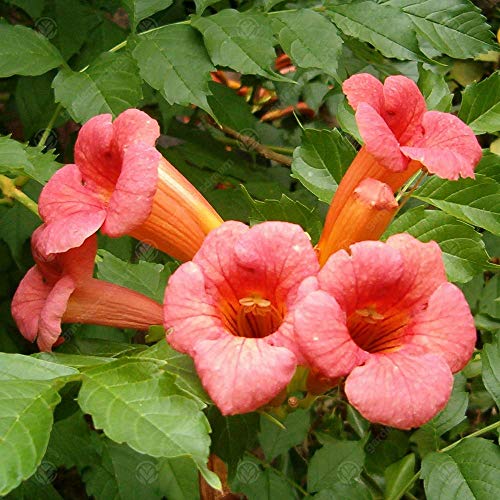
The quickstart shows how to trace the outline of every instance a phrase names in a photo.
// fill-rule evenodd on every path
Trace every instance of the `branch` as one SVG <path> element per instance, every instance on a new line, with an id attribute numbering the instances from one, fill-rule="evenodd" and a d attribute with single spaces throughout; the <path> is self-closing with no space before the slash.
<path id="1" fill-rule="evenodd" d="M 32 212 L 39 217 L 38 207 L 36 203 L 24 193 L 19 189 L 16 186 L 13 180 L 3 175 L 0 175 L 0 189 L 3 193 L 7 199 L 12 199 L 17 201 L 23 205 Z"/>
<path id="2" fill-rule="evenodd" d="M 290 157 L 273 151 L 258 142 L 252 137 L 245 135 L 243 135 L 236 131 L 224 125 L 220 125 L 221 130 L 226 134 L 236 139 L 244 145 L 251 150 L 255 151 L 266 158 L 285 165 L 290 167 L 292 163 L 292 158 Z"/>

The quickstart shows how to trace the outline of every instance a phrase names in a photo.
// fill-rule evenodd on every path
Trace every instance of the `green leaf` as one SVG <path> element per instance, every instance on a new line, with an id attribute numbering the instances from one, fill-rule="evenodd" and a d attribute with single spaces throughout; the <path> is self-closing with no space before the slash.
<path id="1" fill-rule="evenodd" d="M 279 42 L 286 54 L 291 58 L 293 62 L 301 68 L 318 68 L 337 79 L 338 60 L 341 54 L 343 42 L 335 26 L 322 15 L 309 9 L 299 10 L 280 13 L 272 17 L 274 32 L 278 36 Z"/>
<path id="2" fill-rule="evenodd" d="M 83 123 L 99 113 L 110 113 L 115 116 L 126 109 L 137 106 L 142 97 L 141 80 L 139 76 L 137 67 L 134 61 L 126 52 L 119 53 L 111 53 L 107 52 L 98 57 L 85 72 L 74 72 L 69 69 L 62 69 L 55 78 L 53 84 L 56 101 L 61 103 L 68 111 L 71 116 L 76 122 Z"/>
<path id="3" fill-rule="evenodd" d="M 255 129 L 258 122 L 257 118 L 251 113 L 251 108 L 242 96 L 239 96 L 234 90 L 215 82 L 209 82 L 209 88 L 211 95 L 207 96 L 208 103 L 218 121 L 223 124 L 244 135 L 249 135 L 252 137 L 256 135 Z"/>
<path id="4" fill-rule="evenodd" d="M 232 492 L 239 493 L 243 493 L 250 500 L 274 500 L 278 498 L 289 500 L 296 500 L 298 497 L 294 489 L 288 481 L 283 476 L 278 474 L 273 468 L 267 468 L 263 470 L 256 459 L 250 456 L 245 456 L 239 463 L 237 467 L 235 476 L 229 480 L 229 484 Z"/>
<path id="5" fill-rule="evenodd" d="M 287 451 L 292 447 L 297 445 L 303 442 L 307 436 L 310 424 L 310 411 L 300 409 L 288 414 L 283 423 L 286 429 L 282 429 L 265 417 L 261 416 L 260 425 L 261 431 L 258 437 L 266 458 L 270 462 L 279 455 Z"/>
<path id="6" fill-rule="evenodd" d="M 245 74 L 256 74 L 272 79 L 284 80 L 284 78 L 271 71 L 276 55 L 274 48 L 274 38 L 270 23 L 265 15 L 249 11 L 241 13 L 232 9 L 225 9 L 212 16 L 194 18 L 191 24 L 202 33 L 206 47 L 214 64 L 228 67 Z"/>
<path id="7" fill-rule="evenodd" d="M 327 13 L 335 23 L 346 35 L 354 37 L 370 43 L 386 57 L 407 60 L 415 60 L 426 61 L 425 57 L 420 50 L 415 32 L 412 28 L 412 23 L 408 16 L 399 10 L 388 5 L 384 5 L 366 0 L 332 0 L 328 5 Z"/>
<path id="8" fill-rule="evenodd" d="M 45 183 L 61 165 L 55 161 L 55 156 L 51 151 L 43 153 L 39 147 L 34 147 L 26 145 L 5 136 L 0 136 L 0 172 L 15 175 L 27 175 L 38 181 L 41 185 Z"/>
<path id="9" fill-rule="evenodd" d="M 426 101 L 427 107 L 430 110 L 436 110 L 445 112 L 449 112 L 451 108 L 453 95 L 450 92 L 448 85 L 443 76 L 430 70 L 427 70 L 420 66 L 419 73 L 418 85 Z"/>
<path id="10" fill-rule="evenodd" d="M 98 14 L 88 6 L 77 0 L 52 0 L 43 13 L 43 20 L 48 24 L 44 25 L 38 22 L 38 28 L 59 50 L 64 59 L 67 60 L 72 56 L 77 53 L 89 35 L 89 32 L 100 22 L 100 18 Z"/>
<path id="11" fill-rule="evenodd" d="M 322 224 L 318 214 L 314 209 L 310 209 L 299 202 L 294 200 L 283 194 L 280 200 L 269 200 L 263 201 L 253 200 L 242 185 L 245 194 L 246 194 L 251 205 L 252 211 L 250 217 L 250 223 L 255 224 L 266 221 L 271 220 L 290 222 L 298 224 L 311 236 L 312 241 L 317 241 L 320 233 Z"/>
<path id="12" fill-rule="evenodd" d="M 196 7 L 196 13 L 200 16 L 201 16 L 206 8 L 220 1 L 221 0 L 194 0 Z"/>
<path id="13" fill-rule="evenodd" d="M 161 264 L 157 264 L 144 261 L 140 261 L 136 264 L 125 262 L 106 250 L 99 250 L 97 264 L 97 278 L 114 283 L 132 289 L 156 300 L 162 303 L 166 282 L 170 273 L 168 267 Z"/>
<path id="14" fill-rule="evenodd" d="M 92 432 L 81 411 L 77 411 L 65 419 L 56 421 L 52 429 L 46 455 L 44 457 L 44 461 L 53 465 L 54 467 L 63 466 L 68 470 L 75 466 L 80 470 L 90 465 L 98 463 L 100 459 L 97 451 L 92 440 Z"/>
<path id="15" fill-rule="evenodd" d="M 477 166 L 475 170 L 476 174 L 480 174 L 481 176 L 485 176 L 495 180 L 500 183 L 500 156 L 489 151 L 483 151 L 483 156 L 481 160 Z"/>
<path id="16" fill-rule="evenodd" d="M 110 357 L 88 356 L 81 354 L 68 354 L 60 352 L 40 352 L 32 355 L 32 358 L 34 358 L 52 363 L 79 369 L 86 368 L 114 361 L 115 359 Z"/>
<path id="17" fill-rule="evenodd" d="M 21 25 L 12 26 L 4 23 L 0 23 L 0 78 L 7 77 L 14 75 L 29 75 L 33 76 L 40 75 L 58 66 L 63 63 L 63 59 L 61 55 L 58 51 L 47 39 L 37 32 Z"/>
<path id="18" fill-rule="evenodd" d="M 470 438 L 463 441 L 452 449 L 446 452 L 433 452 L 426 456 L 422 463 L 422 476 L 424 480 L 424 486 L 427 497 L 436 500 L 453 500 L 459 498 L 463 500 L 487 499 L 498 498 L 500 494 L 500 451 L 497 445 L 484 439 L 476 438 Z"/>
<path id="19" fill-rule="evenodd" d="M 399 500 L 404 495 L 405 487 L 414 475 L 415 463 L 415 454 L 411 453 L 395 463 L 390 465 L 386 470 L 384 474 L 386 484 L 384 498 L 386 500 Z"/>
<path id="20" fill-rule="evenodd" d="M 319 491 L 325 489 L 334 488 L 337 483 L 349 484 L 357 482 L 363 467 L 365 456 L 363 449 L 363 445 L 361 441 L 340 441 L 338 442 L 325 444 L 322 448 L 316 451 L 310 462 L 307 475 L 308 481 L 308 491 L 313 492 Z"/>
<path id="21" fill-rule="evenodd" d="M 124 6 L 131 18 L 134 29 L 140 21 L 148 17 L 161 10 L 163 10 L 171 6 L 174 0 L 121 0 Z"/>
<path id="22" fill-rule="evenodd" d="M 41 16 L 45 4 L 45 0 L 7 0 L 7 3 L 17 6 L 22 9 L 32 17 L 32 19 L 36 19 Z"/>
<path id="23" fill-rule="evenodd" d="M 159 90 L 168 103 L 186 105 L 194 104 L 210 112 L 206 97 L 210 92 L 208 86 L 210 79 L 210 72 L 216 70 L 209 58 L 200 36 L 190 25 L 169 25 L 141 36 L 133 51 L 133 55 L 137 62 L 142 78 L 154 89 Z"/>
<path id="24" fill-rule="evenodd" d="M 179 457 L 178 458 L 162 459 L 158 459 L 159 471 L 159 489 L 164 498 L 178 500 L 197 500 L 200 498 L 199 487 L 199 475 L 195 464 L 189 457 Z"/>
<path id="25" fill-rule="evenodd" d="M 348 167 L 352 162 L 356 154 L 355 150 L 348 140 L 336 129 L 330 130 L 323 130 L 305 129 L 303 133 L 302 144 L 294 150 L 292 169 L 292 176 L 296 178 L 323 202 L 330 203 L 340 181 Z"/>
<path id="26" fill-rule="evenodd" d="M 361 482 L 351 482 L 348 484 L 340 483 L 340 482 L 327 489 L 322 490 L 313 497 L 316 500 L 350 499 L 361 500 L 373 500 L 374 498 L 367 486 Z"/>
<path id="27" fill-rule="evenodd" d="M 152 360 L 123 358 L 114 362 L 83 372 L 83 382 L 78 401 L 83 411 L 92 415 L 94 424 L 97 428 L 102 429 L 110 439 L 119 443 L 125 442 L 136 451 L 156 457 L 171 457 L 188 456 L 192 457 L 203 476 L 213 485 L 220 486 L 217 476 L 207 469 L 206 463 L 208 458 L 210 440 L 208 435 L 210 428 L 207 419 L 200 410 L 200 403 L 180 395 L 180 392 L 173 383 L 173 377 L 161 370 L 161 363 Z"/>
<path id="28" fill-rule="evenodd" d="M 259 426 L 259 416 L 255 413 L 241 415 L 227 416 L 223 416 L 215 406 L 210 408 L 208 416 L 212 429 L 212 452 L 227 463 L 230 476 L 234 475 L 239 461 L 243 456 L 246 450 L 251 448 L 254 444 Z"/>
<path id="29" fill-rule="evenodd" d="M 60 400 L 60 398 L 51 381 L 15 380 L 4 380 L 0 385 L 0 495 L 4 495 L 17 486 L 24 480 L 34 474 L 46 450 L 53 422 L 53 410 Z"/>
<path id="30" fill-rule="evenodd" d="M 465 283 L 488 267 L 488 257 L 481 236 L 473 228 L 449 215 L 437 210 L 426 210 L 422 207 L 417 207 L 404 213 L 393 222 L 385 234 L 385 238 L 392 234 L 407 232 L 423 242 L 434 240 L 439 244 L 443 253 L 443 259 L 449 281 Z"/>
<path id="31" fill-rule="evenodd" d="M 498 70 L 488 78 L 478 83 L 474 83 L 466 87 L 463 93 L 463 98 L 459 114 L 459 118 L 469 125 L 476 134 L 491 133 L 497 133 L 500 129 L 500 73 Z"/>
<path id="32" fill-rule="evenodd" d="M 408 15 L 418 32 L 428 40 L 435 49 L 456 59 L 472 58 L 479 54 L 497 49 L 492 40 L 492 34 L 479 8 L 467 0 L 388 0 L 383 4 L 395 8 Z"/>
<path id="33" fill-rule="evenodd" d="M 496 335 L 494 343 L 484 345 L 482 353 L 482 377 L 484 385 L 493 398 L 498 408 L 500 408 L 500 336 Z"/>
<path id="34" fill-rule="evenodd" d="M 418 199 L 428 203 L 461 220 L 486 229 L 496 235 L 500 235 L 500 185 L 490 178 L 477 175 L 475 179 L 462 179 L 455 181 L 450 181 L 433 176 L 412 195 Z"/>
<path id="35" fill-rule="evenodd" d="M 60 377 L 70 376 L 79 373 L 75 369 L 54 363 L 19 354 L 8 354 L 0 352 L 0 380 L 39 380 L 41 381 L 54 379 Z"/>

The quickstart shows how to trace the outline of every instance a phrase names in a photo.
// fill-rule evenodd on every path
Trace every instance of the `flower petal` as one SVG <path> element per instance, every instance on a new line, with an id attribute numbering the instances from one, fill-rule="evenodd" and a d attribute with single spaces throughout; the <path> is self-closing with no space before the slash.
<path id="1" fill-rule="evenodd" d="M 386 78 L 383 88 L 384 96 L 384 109 L 382 116 L 395 136 L 399 143 L 403 145 L 413 140 L 420 139 L 423 131 L 422 126 L 422 119 L 426 110 L 426 104 L 424 98 L 415 82 L 404 76 L 397 75 Z"/>
<path id="2" fill-rule="evenodd" d="M 287 348 L 271 346 L 262 339 L 248 339 L 223 335 L 219 339 L 211 340 L 203 340 L 196 343 L 194 356 L 196 369 L 205 388 L 213 400 L 224 415 L 229 415 L 250 412 L 255 410 L 267 403 L 281 392 L 291 380 L 296 368 L 296 357 Z"/>
<path id="3" fill-rule="evenodd" d="M 401 153 L 399 143 L 388 125 L 376 110 L 366 103 L 359 103 L 355 117 L 361 135 L 365 143 L 366 150 L 379 162 L 386 168 L 394 172 L 400 172 L 405 170 L 410 161 Z"/>
<path id="4" fill-rule="evenodd" d="M 98 191 L 102 190 L 109 193 L 113 190 L 115 184 L 120 172 L 120 158 L 114 154 L 111 149 L 113 140 L 113 131 L 112 116 L 109 114 L 101 114 L 92 118 L 85 123 L 80 130 L 76 141 L 74 153 L 75 161 L 79 168 L 83 178 L 91 187 Z"/>
<path id="5" fill-rule="evenodd" d="M 143 143 L 134 143 L 127 148 L 123 154 L 122 169 L 114 190 L 109 201 L 107 216 L 102 229 L 105 234 L 114 237 L 121 236 L 133 230 L 147 219 L 151 211 L 154 196 L 157 188 L 158 176 L 158 166 L 162 155 L 153 147 L 148 146 Z"/>
<path id="6" fill-rule="evenodd" d="M 241 267 L 247 271 L 244 275 L 246 289 L 257 291 L 264 286 L 263 295 L 272 300 L 268 291 L 273 290 L 275 294 L 274 299 L 277 303 L 286 302 L 289 308 L 295 300 L 299 285 L 305 278 L 316 274 L 319 269 L 319 264 L 309 237 L 299 225 L 284 222 L 273 221 L 259 224 L 252 227 L 237 240 L 235 247 L 236 258 Z"/>
<path id="7" fill-rule="evenodd" d="M 219 313 L 214 304 L 211 297 L 205 293 L 205 280 L 201 269 L 195 262 L 187 262 L 179 267 L 170 278 L 165 292 L 164 305 L 164 325 L 167 332 L 167 340 L 177 351 L 192 354 L 195 343 L 201 339 L 211 339 L 219 337 L 222 327 L 222 323 L 219 317 Z"/>
<path id="8" fill-rule="evenodd" d="M 423 352 L 439 354 L 445 358 L 453 373 L 462 369 L 471 358 L 476 340 L 476 330 L 471 312 L 463 293 L 455 285 L 448 283 L 443 283 L 431 296 L 427 308 L 414 316 L 407 330 L 408 336 L 406 340 L 412 347 L 417 346 L 421 347 Z"/>
<path id="9" fill-rule="evenodd" d="M 474 169 L 481 158 L 482 153 L 481 148 L 472 130 L 458 118 L 452 114 L 433 111 L 429 111 L 423 116 L 424 138 L 413 147 L 402 147 L 401 151 L 408 157 L 422 163 L 429 172 L 437 175 L 442 178 L 456 180 L 461 176 L 474 178 Z"/>
<path id="10" fill-rule="evenodd" d="M 354 368 L 346 380 L 345 391 L 350 403 L 369 421 L 402 429 L 408 429 L 422 425 L 431 419 L 446 406 L 453 386 L 453 377 L 449 367 L 443 357 L 431 354 L 416 355 L 407 350 L 402 350 L 387 354 L 371 355 L 365 365 Z"/>
<path id="11" fill-rule="evenodd" d="M 350 335 L 346 325 L 346 315 L 332 296 L 322 291 L 317 291 L 309 294 L 300 304 L 294 312 L 294 328 L 296 340 L 305 358 L 310 366 L 326 377 L 333 378 L 347 375 L 353 368 L 361 363 L 367 358 L 368 354 L 355 344 Z"/>
<path id="12" fill-rule="evenodd" d="M 40 315 L 52 286 L 44 282 L 43 275 L 37 267 L 33 266 L 26 274 L 19 284 L 12 300 L 11 309 L 12 315 L 20 331 L 25 338 L 32 342 L 34 341 L 37 335 Z"/>
<path id="13" fill-rule="evenodd" d="M 379 312 L 383 312 L 394 304 L 398 302 L 401 289 L 406 290 L 403 280 L 403 260 L 398 250 L 392 248 L 384 243 L 376 241 L 364 241 L 350 245 L 351 257 L 344 251 L 340 251 L 331 256 L 318 275 L 318 280 L 321 288 L 333 296 L 348 316 L 356 310 L 370 306 L 374 306 Z"/>
<path id="14" fill-rule="evenodd" d="M 384 105 L 383 84 L 372 75 L 365 73 L 352 76 L 343 82 L 342 89 L 343 93 L 347 96 L 348 101 L 351 107 L 356 111 L 360 103 L 365 103 L 371 106 L 376 112 L 381 113 Z"/>
<path id="15" fill-rule="evenodd" d="M 113 139 L 114 147 L 118 149 L 126 148 L 134 144 L 141 143 L 146 146 L 154 147 L 156 141 L 160 134 L 160 130 L 158 122 L 142 111 L 137 109 L 132 108 L 124 111 L 117 117 L 113 123 Z"/>
<path id="16" fill-rule="evenodd" d="M 433 241 L 426 243 L 421 242 L 408 234 L 404 233 L 394 235 L 388 238 L 387 245 L 398 250 L 404 263 L 404 289 L 400 289 L 399 294 L 398 308 L 403 309 L 409 309 L 414 306 L 426 303 L 431 294 L 443 283 L 447 281 L 441 250 L 438 244 Z"/>
<path id="17" fill-rule="evenodd" d="M 37 343 L 41 351 L 51 351 L 52 347 L 56 342 L 61 333 L 61 321 L 67 306 L 69 298 L 75 289 L 75 284 L 70 276 L 64 276 L 56 283 L 48 295 L 44 306 L 40 314 L 39 329 Z"/>
<path id="18" fill-rule="evenodd" d="M 39 200 L 39 208 L 40 214 L 46 225 L 40 235 L 39 249 L 41 253 L 47 256 L 53 253 L 61 253 L 78 246 L 82 245 L 85 239 L 96 232 L 102 224 L 106 215 L 105 204 L 96 193 L 82 185 L 82 177 L 77 165 L 67 165 L 54 174 L 41 192 Z"/>

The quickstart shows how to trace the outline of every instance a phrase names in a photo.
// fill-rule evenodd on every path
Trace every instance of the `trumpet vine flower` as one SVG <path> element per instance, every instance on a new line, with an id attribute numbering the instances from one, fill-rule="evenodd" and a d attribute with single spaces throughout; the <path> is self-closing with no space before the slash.
<path id="1" fill-rule="evenodd" d="M 98 115 L 89 120 L 80 130 L 75 147 L 75 164 L 67 165 L 54 174 L 42 191 L 39 200 L 39 212 L 45 223 L 43 235 L 40 239 L 40 251 L 46 255 L 65 252 L 72 248 L 78 247 L 90 236 L 99 230 L 112 237 L 127 235 L 143 240 L 178 259 L 189 260 L 197 251 L 207 233 L 222 223 L 222 219 L 201 195 L 155 148 L 155 142 L 159 135 L 159 124 L 141 110 L 129 109 L 120 114 L 113 123 L 109 114 Z"/>
<path id="2" fill-rule="evenodd" d="M 32 342 L 36 340 L 41 351 L 49 351 L 60 341 L 61 323 L 86 323 L 144 330 L 150 326 L 162 323 L 162 306 L 153 300 L 137 292 L 115 284 L 92 278 L 97 246 L 97 236 L 92 235 L 80 246 L 63 253 L 51 255 L 47 258 L 41 254 L 39 246 L 45 228 L 41 225 L 32 235 L 32 250 L 36 265 L 31 268 L 20 283 L 14 295 L 11 308 L 13 317 L 24 337 Z"/>
<path id="3" fill-rule="evenodd" d="M 180 266 L 170 278 L 165 294 L 164 309 L 164 324 L 167 331 L 167 341 L 177 350 L 193 357 L 197 371 L 205 388 L 223 414 L 234 414 L 252 411 L 268 403 L 285 389 L 302 359 L 293 338 L 293 312 L 300 304 L 298 289 L 302 280 L 317 273 L 319 265 L 308 235 L 298 225 L 282 222 L 266 222 L 249 228 L 244 224 L 230 220 L 209 234 L 193 260 Z"/>
<path id="4" fill-rule="evenodd" d="M 294 324 L 296 339 L 306 360 L 313 370 L 328 379 L 346 376 L 345 391 L 350 403 L 369 421 L 404 429 L 423 425 L 445 407 L 451 393 L 454 373 L 463 368 L 470 358 L 475 345 L 476 333 L 473 318 L 462 292 L 455 286 L 447 282 L 440 249 L 435 242 L 423 243 L 406 234 L 390 236 L 386 243 L 366 241 L 351 245 L 350 254 L 343 249 L 333 254 L 315 278 L 308 278 L 302 285 L 310 290 L 294 313 Z"/>
<path id="5" fill-rule="evenodd" d="M 344 176 L 334 196 L 318 246 L 322 265 L 336 249 L 328 241 L 337 230 L 334 226 L 347 200 L 363 179 L 372 178 L 387 184 L 394 192 L 399 189 L 417 172 L 423 168 L 430 173 L 446 179 L 455 180 L 461 177 L 474 177 L 474 169 L 481 157 L 481 148 L 472 130 L 458 118 L 450 113 L 427 111 L 424 98 L 417 86 L 411 79 L 403 76 L 390 76 L 382 83 L 370 74 L 357 74 L 344 81 L 343 90 L 352 108 L 356 111 L 355 118 L 364 144 Z"/>

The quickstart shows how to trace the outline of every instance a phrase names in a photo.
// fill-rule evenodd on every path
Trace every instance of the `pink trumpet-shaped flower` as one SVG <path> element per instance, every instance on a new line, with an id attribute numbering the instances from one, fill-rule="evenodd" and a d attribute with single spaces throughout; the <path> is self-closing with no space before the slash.
<path id="1" fill-rule="evenodd" d="M 343 83 L 343 90 L 349 102 L 356 112 L 356 120 L 367 151 L 386 168 L 394 172 L 404 171 L 412 159 L 418 161 L 430 172 L 447 179 L 455 180 L 460 177 L 474 177 L 474 168 L 481 158 L 481 148 L 472 130 L 453 114 L 426 110 L 425 100 L 417 86 L 411 79 L 403 76 L 389 76 L 383 84 L 376 78 L 368 74 L 359 74 L 351 77 Z"/>
<path id="2" fill-rule="evenodd" d="M 46 258 L 40 254 L 39 246 L 44 227 L 40 226 L 32 235 L 32 250 L 36 265 L 31 268 L 20 283 L 13 298 L 11 309 L 13 317 L 24 337 L 33 342 L 36 338 L 40 350 L 49 351 L 58 342 L 61 331 L 61 323 L 85 323 L 146 330 L 149 326 L 162 323 L 162 306 L 153 300 L 139 293 L 121 286 L 93 278 L 94 261 L 97 249 L 97 237 L 93 234 L 79 247 L 60 254 L 52 255 Z"/>
<path id="3" fill-rule="evenodd" d="M 312 368 L 329 379 L 347 375 L 345 390 L 350 402 L 370 421 L 405 429 L 422 425 L 443 409 L 449 398 L 453 383 L 452 374 L 463 368 L 473 353 L 476 336 L 473 318 L 462 292 L 455 286 L 447 282 L 440 249 L 435 242 L 422 243 L 407 234 L 391 236 L 386 242 L 365 241 L 351 245 L 349 255 L 344 249 L 333 254 L 315 278 L 308 278 L 302 286 L 317 289 L 306 295 L 294 315 L 295 334 L 304 356 Z"/>
<path id="4" fill-rule="evenodd" d="M 223 414 L 234 414 L 252 411 L 267 403 L 284 389 L 294 374 L 297 364 L 301 359 L 293 338 L 292 317 L 298 303 L 297 291 L 302 280 L 317 273 L 319 265 L 308 236 L 298 225 L 282 222 L 266 222 L 249 228 L 242 223 L 230 221 L 210 233 L 192 262 L 185 263 L 173 274 L 166 289 L 164 305 L 164 324 L 167 330 L 167 340 L 175 349 L 193 356 L 198 373 L 204 386 Z"/>
<path id="5" fill-rule="evenodd" d="M 84 240 L 99 230 L 112 237 L 119 237 L 127 234 L 145 241 L 178 259 L 189 260 L 199 248 L 206 234 L 222 223 L 222 219 L 201 195 L 155 148 L 155 142 L 160 133 L 158 123 L 143 112 L 136 109 L 130 109 L 121 113 L 113 123 L 109 114 L 95 116 L 81 127 L 75 147 L 75 164 L 67 165 L 54 174 L 42 191 L 39 200 L 39 212 L 45 223 L 45 229 L 39 244 L 40 252 L 46 255 L 63 252 L 82 245 Z"/>

